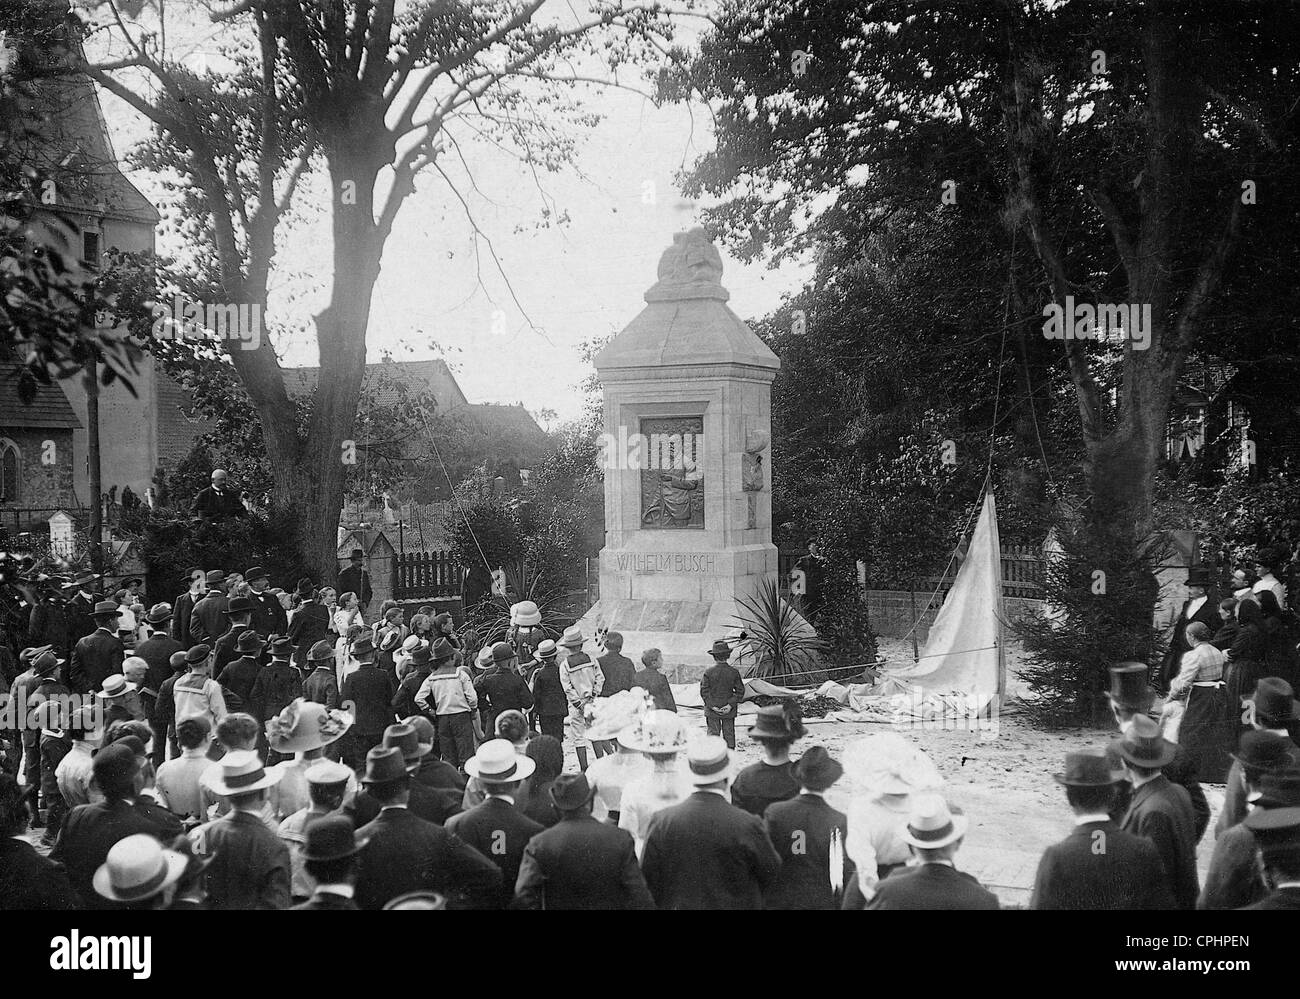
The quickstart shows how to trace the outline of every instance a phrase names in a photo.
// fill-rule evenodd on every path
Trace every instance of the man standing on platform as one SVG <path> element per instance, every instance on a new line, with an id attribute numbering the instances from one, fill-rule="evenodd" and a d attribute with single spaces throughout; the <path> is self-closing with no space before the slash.
<path id="1" fill-rule="evenodd" d="M 227 474 L 223 469 L 215 469 L 211 475 L 211 484 L 198 492 L 193 502 L 192 511 L 193 516 L 205 522 L 221 521 L 229 517 L 241 518 L 247 516 L 247 511 L 240 500 L 238 492 L 228 487 Z"/>

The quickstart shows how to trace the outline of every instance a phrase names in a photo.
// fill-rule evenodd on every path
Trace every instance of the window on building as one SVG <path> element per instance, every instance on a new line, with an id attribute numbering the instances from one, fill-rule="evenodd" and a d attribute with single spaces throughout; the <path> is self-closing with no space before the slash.
<path id="1" fill-rule="evenodd" d="M 21 466 L 21 453 L 16 445 L 8 439 L 0 438 L 0 502 L 17 502 L 20 498 Z"/>
<path id="2" fill-rule="evenodd" d="M 97 231 L 82 231 L 83 244 L 82 261 L 85 266 L 91 269 L 99 270 L 101 262 L 101 244 L 102 234 Z"/>

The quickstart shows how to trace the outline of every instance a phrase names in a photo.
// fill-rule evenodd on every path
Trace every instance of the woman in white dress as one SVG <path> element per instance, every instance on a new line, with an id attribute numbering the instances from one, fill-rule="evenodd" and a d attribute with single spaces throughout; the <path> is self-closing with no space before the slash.
<path id="1" fill-rule="evenodd" d="M 338 636 L 335 644 L 336 672 L 340 690 L 346 676 L 356 668 L 358 664 L 349 654 L 354 627 L 364 628 L 365 624 L 362 615 L 357 594 L 349 591 L 341 596 L 331 617 L 333 629 Z"/>
<path id="2" fill-rule="evenodd" d="M 674 711 L 656 710 L 646 714 L 637 725 L 620 733 L 617 740 L 621 746 L 641 752 L 650 762 L 650 772 L 626 785 L 622 790 L 618 825 L 633 835 L 638 859 L 642 855 L 650 821 L 657 812 L 685 800 L 694 790 L 688 775 L 678 769 L 677 755 L 686 747 L 686 731 L 681 719 Z"/>
<path id="3" fill-rule="evenodd" d="M 622 796 L 628 786 L 650 773 L 651 767 L 645 756 L 636 749 L 620 743 L 614 753 L 605 755 L 590 764 L 586 772 L 588 781 L 594 791 L 592 816 L 599 821 L 619 822 Z M 653 698 L 642 688 L 634 687 L 625 691 L 620 691 L 607 698 L 597 698 L 593 704 L 587 735 L 591 741 L 614 742 L 621 733 L 635 730 L 644 716 L 655 708 Z"/>

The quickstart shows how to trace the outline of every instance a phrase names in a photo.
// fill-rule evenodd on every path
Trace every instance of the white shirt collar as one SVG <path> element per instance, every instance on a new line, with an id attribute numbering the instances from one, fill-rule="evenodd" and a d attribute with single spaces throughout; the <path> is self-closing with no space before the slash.
<path id="1" fill-rule="evenodd" d="M 729 801 L 731 798 L 729 790 L 722 790 L 715 788 L 695 787 L 694 792 L 701 793 L 714 794 Z"/>
<path id="2" fill-rule="evenodd" d="M 1205 596 L 1190 599 L 1187 605 L 1185 616 L 1190 618 L 1205 604 L 1207 597 Z"/>
<path id="3" fill-rule="evenodd" d="M 336 895 L 350 899 L 354 897 L 355 887 L 352 885 L 344 883 L 330 883 L 316 885 L 316 892 Z"/>
<path id="4" fill-rule="evenodd" d="M 930 860 L 922 861 L 916 866 L 937 865 L 945 866 L 956 869 L 954 863 L 948 859 L 937 859 L 935 860 Z"/>
<path id="5" fill-rule="evenodd" d="M 511 804 L 515 804 L 515 799 L 513 795 L 508 793 L 492 792 L 488 792 L 485 799 L 497 799 L 505 801 Z"/>
<path id="6" fill-rule="evenodd" d="M 1132 784 L 1135 790 L 1156 779 L 1162 776 L 1162 772 L 1158 770 L 1149 776 L 1143 777 L 1137 777 L 1135 774 L 1132 778 Z"/>
<path id="7" fill-rule="evenodd" d="M 824 792 L 804 787 L 801 787 L 799 793 L 803 795 L 809 795 L 824 799 Z"/>
<path id="8" fill-rule="evenodd" d="M 1087 813 L 1076 815 L 1074 819 L 1075 825 L 1079 826 L 1092 823 L 1103 822 L 1109 821 L 1110 817 L 1104 813 Z"/>

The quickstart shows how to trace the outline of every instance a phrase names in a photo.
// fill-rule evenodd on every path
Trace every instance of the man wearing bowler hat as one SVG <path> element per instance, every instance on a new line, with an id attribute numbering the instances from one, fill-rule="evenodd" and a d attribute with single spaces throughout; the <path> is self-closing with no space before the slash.
<path id="1" fill-rule="evenodd" d="M 309 671 L 303 685 L 303 698 L 325 705 L 330 708 L 338 708 L 340 703 L 338 683 L 335 671 L 335 650 L 333 645 L 327 641 L 318 641 L 311 648 L 307 656 Z"/>
<path id="2" fill-rule="evenodd" d="M 283 634 L 287 629 L 287 615 L 277 596 L 269 591 L 269 575 L 266 569 L 260 565 L 250 567 L 243 576 L 249 586 L 253 603 L 252 626 L 263 639 L 272 634 Z"/>
<path id="3" fill-rule="evenodd" d="M 700 682 L 700 693 L 704 704 L 706 727 L 709 735 L 722 735 L 729 749 L 735 749 L 735 720 L 738 709 L 745 696 L 744 683 L 738 671 L 728 663 L 733 650 L 725 640 L 716 640 L 709 652 L 715 663 L 705 671 Z"/>
<path id="4" fill-rule="evenodd" d="M 186 574 L 188 589 L 176 597 L 172 604 L 173 615 L 171 625 L 171 636 L 186 649 L 192 644 L 190 640 L 189 625 L 194 606 L 201 600 L 206 591 L 206 575 L 201 568 L 191 567 Z"/>
<path id="5" fill-rule="evenodd" d="M 1161 736 L 1158 724 L 1147 716 L 1139 714 L 1134 717 L 1120 738 L 1113 745 L 1133 786 L 1132 798 L 1122 824 L 1124 831 L 1146 838 L 1154 844 L 1162 862 L 1175 907 L 1181 909 L 1194 909 L 1198 891 L 1196 856 L 1195 815 L 1186 790 L 1168 780 L 1161 771 L 1173 758 L 1176 747 Z"/>
<path id="6" fill-rule="evenodd" d="M 272 635 L 268 643 L 268 650 L 271 657 L 270 662 L 261 668 L 250 692 L 251 712 L 263 728 L 268 721 L 278 716 L 285 708 L 303 695 L 303 676 L 290 660 L 293 649 L 290 639 L 285 636 Z M 268 764 L 275 764 L 286 757 L 271 750 L 267 757 Z"/>
<path id="7" fill-rule="evenodd" d="M 344 679 L 341 691 L 342 703 L 355 713 L 356 723 L 344 753 L 345 761 L 357 768 L 361 767 L 369 750 L 382 741 L 384 731 L 397 719 L 392 704 L 397 685 L 391 673 L 376 664 L 376 652 L 371 635 L 363 634 L 354 641 L 351 654 L 358 662 L 358 667 Z M 396 636 L 395 632 L 384 637 Z"/>
<path id="8" fill-rule="evenodd" d="M 383 734 L 381 748 L 394 748 L 400 751 L 410 782 L 407 807 L 411 813 L 427 821 L 444 825 L 461 810 L 463 793 L 455 789 L 430 786 L 416 779 L 420 766 L 433 747 L 421 741 L 414 727 L 404 723 L 389 726 Z M 382 803 L 367 789 L 358 793 L 347 809 L 355 825 L 359 827 L 372 821 L 381 811 Z"/>
<path id="9" fill-rule="evenodd" d="M 369 841 L 361 853 L 356 898 L 359 908 L 378 911 L 391 899 L 413 891 L 432 890 L 448 897 L 449 908 L 497 908 L 501 891 L 501 872 L 495 864 L 441 826 L 420 818 L 408 808 L 411 780 L 401 749 L 394 747 L 376 747 L 368 753 L 363 783 L 381 807 L 375 819 L 358 830 L 358 834 Z"/>
<path id="10" fill-rule="evenodd" d="M 633 838 L 627 831 L 593 819 L 591 812 L 594 791 L 584 774 L 563 773 L 557 776 L 549 792 L 552 803 L 560 817 L 558 823 L 534 835 L 524 848 L 512 909 L 594 910 L 647 910 L 656 907 L 637 862 Z"/>
<path id="11" fill-rule="evenodd" d="M 225 575 L 221 569 L 207 571 L 205 578 L 206 591 L 201 599 L 197 600 L 190 615 L 189 628 L 190 643 L 212 643 L 224 633 L 228 627 L 226 612 L 228 605 L 227 596 L 224 589 Z"/>
<path id="12" fill-rule="evenodd" d="M 69 669 L 69 686 L 74 692 L 89 693 L 98 691 L 106 677 L 121 673 L 126 649 L 117 634 L 117 623 L 121 610 L 114 601 L 106 600 L 95 603 L 92 614 L 97 630 L 78 641 L 73 649 Z"/>
<path id="13" fill-rule="evenodd" d="M 67 639 L 69 648 L 74 648 L 81 638 L 93 633 L 98 625 L 93 613 L 96 605 L 102 598 L 94 589 L 100 576 L 88 571 L 80 571 L 66 589 L 71 595 L 66 603 L 67 613 Z"/>
<path id="14" fill-rule="evenodd" d="M 1298 748 L 1295 741 L 1294 727 L 1300 719 L 1293 689 L 1286 681 L 1276 677 L 1265 677 L 1260 679 L 1243 713 L 1243 719 L 1253 730 L 1269 732 L 1287 740 L 1293 749 Z M 1243 820 L 1248 809 L 1241 762 L 1235 759 L 1226 778 L 1224 803 L 1215 827 L 1216 838 L 1225 831 Z"/>
<path id="15" fill-rule="evenodd" d="M 214 655 L 213 676 L 219 677 L 227 665 L 239 658 L 240 653 L 236 646 L 241 635 L 252 628 L 251 622 L 255 605 L 251 598 L 244 596 L 238 596 L 228 600 L 225 612 L 227 625 L 213 644 Z"/>
<path id="16" fill-rule="evenodd" d="M 358 548 L 350 551 L 350 565 L 339 572 L 337 581 L 339 594 L 350 592 L 357 594 L 361 609 L 365 612 L 373 596 L 370 575 L 364 564 L 364 552 Z"/>
<path id="17" fill-rule="evenodd" d="M 533 836 L 545 828 L 523 814 L 515 802 L 522 783 L 531 776 L 535 768 L 535 760 L 518 753 L 513 744 L 505 739 L 494 739 L 483 743 L 466 765 L 466 773 L 479 781 L 485 792 L 484 800 L 469 810 L 447 819 L 446 828 L 495 863 L 502 871 L 501 907 L 508 907 L 512 901 L 525 847 Z"/>
<path id="18" fill-rule="evenodd" d="M 260 657 L 266 643 L 255 629 L 244 627 L 235 637 L 233 652 L 238 657 L 229 661 L 216 675 L 218 682 L 238 699 L 242 709 L 251 713 L 252 689 L 261 670 Z"/>
<path id="19" fill-rule="evenodd" d="M 305 828 L 305 843 L 302 849 L 305 872 L 314 883 L 314 892 L 307 901 L 291 907 L 296 910 L 358 910 L 354 900 L 357 869 L 357 856 L 367 841 L 355 835 L 351 822 L 341 816 L 329 815 L 312 820 Z"/>
<path id="20" fill-rule="evenodd" d="M 782 861 L 781 869 L 765 892 L 765 907 L 769 909 L 808 910 L 832 910 L 840 908 L 843 891 L 855 869 L 844 848 L 847 832 L 847 817 L 826 802 L 824 794 L 843 774 L 843 767 L 820 745 L 808 748 L 794 765 L 792 773 L 799 787 L 797 797 L 768 805 L 764 815 L 765 828 Z"/>
<path id="21" fill-rule="evenodd" d="M 957 809 L 951 809 L 940 794 L 929 793 L 916 795 L 908 822 L 900 835 L 909 846 L 917 862 L 916 866 L 895 871 L 880 881 L 875 895 L 866 905 L 866 909 L 885 910 L 995 910 L 1000 908 L 997 897 L 982 887 L 974 877 L 956 869 L 953 860 L 968 828 L 968 819 Z"/>
<path id="22" fill-rule="evenodd" d="M 147 612 L 144 619 L 149 636 L 137 646 L 134 653 L 149 665 L 141 691 L 142 700 L 153 734 L 152 760 L 156 769 L 166 759 L 167 727 L 166 717 L 157 718 L 157 704 L 164 684 L 173 672 L 170 661 L 175 652 L 185 652 L 180 643 L 171 637 L 170 631 L 174 616 L 172 605 L 158 602 Z"/>
<path id="23" fill-rule="evenodd" d="M 1123 772 L 1114 770 L 1102 751 L 1068 752 L 1063 772 L 1053 776 L 1062 787 L 1073 814 L 1075 830 L 1063 840 L 1047 848 L 1039 862 L 1030 908 L 1065 910 L 1136 909 L 1169 909 L 1174 907 L 1161 860 L 1152 842 L 1122 830 L 1109 814 L 1118 785 L 1125 779 Z"/>
<path id="24" fill-rule="evenodd" d="M 1181 609 L 1173 630 L 1168 648 L 1158 675 L 1153 679 L 1159 690 L 1166 691 L 1173 679 L 1178 673 L 1183 655 L 1192 648 L 1186 637 L 1187 627 L 1194 621 L 1201 621 L 1213 636 L 1221 624 L 1218 612 L 1218 601 L 1211 596 L 1212 579 L 1209 567 L 1197 565 L 1189 568 L 1186 583 L 1188 598 Z"/>

